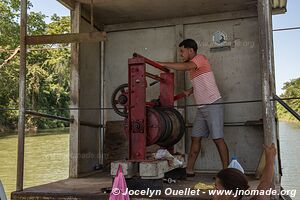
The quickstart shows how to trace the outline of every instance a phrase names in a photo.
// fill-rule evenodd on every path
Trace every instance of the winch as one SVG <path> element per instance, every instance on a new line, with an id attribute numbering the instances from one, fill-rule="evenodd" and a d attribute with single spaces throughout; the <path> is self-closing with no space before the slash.
<path id="1" fill-rule="evenodd" d="M 112 105 L 115 112 L 124 118 L 124 131 L 128 139 L 128 146 L 129 150 L 128 155 L 128 160 L 125 162 L 116 162 L 112 163 L 112 175 L 117 168 L 117 164 L 121 164 L 126 165 L 125 168 L 131 171 L 130 166 L 134 163 L 140 163 L 140 167 L 136 167 L 140 170 L 139 174 L 143 177 L 141 170 L 141 163 L 147 163 L 146 154 L 146 147 L 155 144 L 163 148 L 167 149 L 170 153 L 174 153 L 174 145 L 180 141 L 185 132 L 185 123 L 181 113 L 176 109 L 174 107 L 174 102 L 179 99 L 185 97 L 184 91 L 174 97 L 174 74 L 158 63 L 138 54 L 134 53 L 132 58 L 128 59 L 128 83 L 120 85 L 112 94 Z M 147 103 L 146 99 L 147 77 L 156 80 L 149 85 L 151 86 L 159 82 L 160 86 L 160 93 L 158 98 Z M 159 75 L 152 74 L 146 71 L 146 64 L 147 64 L 162 71 Z M 165 169 L 166 167 L 161 170 L 164 172 L 169 171 L 169 169 Z M 156 176 L 162 178 L 162 175 Z"/>
<path id="2" fill-rule="evenodd" d="M 135 53 L 128 61 L 128 83 L 120 85 L 112 94 L 112 105 L 116 113 L 125 118 L 124 121 L 124 129 L 129 141 L 129 159 L 138 160 L 145 160 L 146 146 L 157 144 L 162 147 L 165 147 L 171 149 L 181 139 L 185 131 L 185 123 L 181 113 L 174 108 L 174 101 L 186 96 L 182 93 L 174 97 L 174 73 L 171 73 L 168 69 L 163 67 L 156 62 Z M 148 77 L 157 80 L 149 85 L 151 85 L 160 82 L 160 94 L 158 99 L 150 102 L 146 102 L 146 90 L 147 86 L 146 77 Z M 147 64 L 163 71 L 159 76 L 146 72 L 146 64 Z"/>

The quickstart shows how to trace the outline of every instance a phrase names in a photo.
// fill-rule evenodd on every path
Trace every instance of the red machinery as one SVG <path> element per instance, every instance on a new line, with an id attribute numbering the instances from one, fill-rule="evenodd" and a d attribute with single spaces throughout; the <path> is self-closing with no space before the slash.
<path id="1" fill-rule="evenodd" d="M 174 97 L 174 74 L 156 62 L 135 53 L 128 61 L 128 84 L 124 84 L 118 87 L 114 92 L 112 96 L 112 104 L 115 111 L 121 116 L 125 117 L 124 124 L 124 129 L 129 141 L 129 160 L 145 160 L 146 154 L 146 147 L 153 144 L 157 144 L 170 150 L 172 150 L 174 145 L 181 139 L 185 131 L 185 124 L 182 116 L 174 107 L 174 101 L 186 96 L 182 93 Z M 146 86 L 147 88 L 146 76 L 153 79 L 160 83 L 160 95 L 157 101 L 146 102 Z M 146 72 L 146 63 L 162 71 L 163 71 L 159 76 Z M 123 108 L 120 108 L 116 105 L 119 105 Z"/>

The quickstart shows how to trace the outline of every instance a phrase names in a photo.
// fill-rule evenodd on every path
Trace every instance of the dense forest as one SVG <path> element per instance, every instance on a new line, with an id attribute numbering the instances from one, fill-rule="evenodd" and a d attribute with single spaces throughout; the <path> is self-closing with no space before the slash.
<path id="1" fill-rule="evenodd" d="M 70 45 L 48 45 L 28 46 L 26 84 L 26 108 L 36 111 L 53 115 L 68 117 L 69 113 L 68 108 L 69 102 L 70 68 Z M 19 23 L 20 13 L 20 0 L 1 0 L 0 5 L 0 100 L 0 130 L 13 130 L 17 128 L 18 112 L 18 91 L 19 69 L 19 33 L 20 27 Z M 70 33 L 70 20 L 69 16 L 63 17 L 52 15 L 50 24 L 45 23 L 46 16 L 41 13 L 31 12 L 29 8 L 33 7 L 29 1 L 28 10 L 28 35 L 55 34 Z M 32 117 L 28 115 L 26 119 L 27 128 L 51 128 L 68 126 L 68 124 L 58 121 Z M 281 97 L 300 97 L 300 78 L 285 83 L 284 88 L 284 92 Z M 293 116 L 286 111 L 281 105 L 277 104 L 278 115 L 280 119 L 291 121 L 296 120 Z M 291 100 L 286 102 L 300 114 L 300 99 L 296 100 Z"/>
<path id="2" fill-rule="evenodd" d="M 67 109 L 69 104 L 70 66 L 70 45 L 36 45 L 34 46 L 28 46 L 27 61 L 26 84 L 26 104 L 27 108 L 44 113 L 68 117 L 69 113 Z M 0 100 L 0 129 L 16 129 L 18 117 L 18 91 L 19 69 L 19 33 L 20 27 L 19 23 L 20 13 L 20 0 L 1 0 L 0 5 Z M 28 35 L 55 34 L 70 33 L 70 16 L 62 17 L 53 14 L 50 23 L 46 24 L 45 21 L 46 16 L 40 13 L 30 11 L 31 5 L 29 1 L 28 10 Z M 49 128 L 60 127 L 69 125 L 59 121 L 51 120 L 36 118 L 27 115 L 26 120 L 27 128 Z"/>

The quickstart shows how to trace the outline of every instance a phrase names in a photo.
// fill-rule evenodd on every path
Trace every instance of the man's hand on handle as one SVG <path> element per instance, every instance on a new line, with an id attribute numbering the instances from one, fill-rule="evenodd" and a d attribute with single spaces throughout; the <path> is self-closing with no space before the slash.
<path id="1" fill-rule="evenodd" d="M 186 97 L 190 96 L 193 92 L 193 87 L 190 88 L 184 91 L 184 93 L 186 96 Z"/>

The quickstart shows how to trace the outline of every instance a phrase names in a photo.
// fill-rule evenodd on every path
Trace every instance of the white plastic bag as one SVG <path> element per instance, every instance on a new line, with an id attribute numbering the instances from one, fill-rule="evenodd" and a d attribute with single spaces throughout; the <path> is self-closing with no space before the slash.
<path id="1" fill-rule="evenodd" d="M 171 161 L 171 165 L 176 166 L 182 166 L 183 164 L 183 162 L 179 160 L 169 153 L 168 150 L 164 149 L 160 149 L 156 152 L 155 157 L 155 159 L 166 159 L 170 161 Z"/>
<path id="2" fill-rule="evenodd" d="M 163 159 L 161 158 L 169 159 L 167 158 L 172 159 L 173 159 L 173 156 L 167 151 L 169 150 L 164 149 L 160 149 L 156 152 L 155 157 L 155 159 Z"/>
<path id="3" fill-rule="evenodd" d="M 237 169 L 243 173 L 244 173 L 244 169 L 243 168 L 237 160 L 237 158 L 235 157 L 233 157 L 228 167 L 229 168 L 233 168 Z"/>

